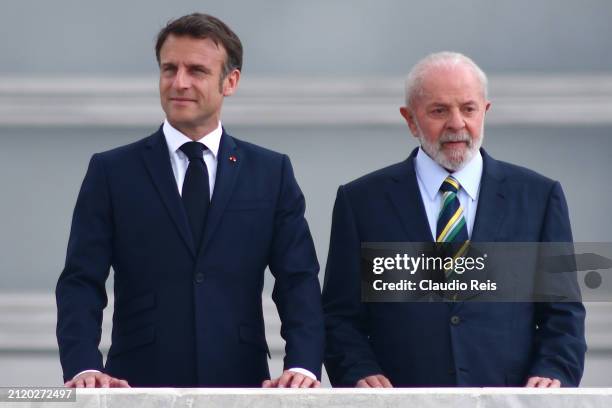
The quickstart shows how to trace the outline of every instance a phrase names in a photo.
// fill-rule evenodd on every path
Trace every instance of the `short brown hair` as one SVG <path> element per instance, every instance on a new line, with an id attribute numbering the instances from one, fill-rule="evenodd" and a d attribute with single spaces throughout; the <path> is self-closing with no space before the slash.
<path id="1" fill-rule="evenodd" d="M 241 70 L 242 66 L 243 50 L 241 42 L 238 36 L 223 22 L 217 18 L 208 14 L 194 13 L 169 21 L 167 24 L 158 34 L 155 48 L 158 65 L 160 62 L 160 51 L 168 36 L 171 34 L 178 36 L 187 36 L 202 39 L 207 38 L 213 41 L 217 45 L 221 44 L 225 49 L 227 56 L 223 68 L 221 78 L 223 78 L 230 72 L 235 69 Z"/>

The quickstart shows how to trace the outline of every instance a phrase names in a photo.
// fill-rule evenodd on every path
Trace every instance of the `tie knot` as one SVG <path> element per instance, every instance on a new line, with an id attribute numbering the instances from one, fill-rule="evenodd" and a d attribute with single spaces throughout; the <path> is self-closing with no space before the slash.
<path id="1" fill-rule="evenodd" d="M 460 188 L 460 184 L 459 183 L 454 177 L 450 176 L 448 176 L 444 181 L 440 187 L 440 191 L 445 192 L 450 192 L 457 193 Z"/>
<path id="2" fill-rule="evenodd" d="M 194 159 L 199 160 L 203 160 L 203 151 L 207 149 L 205 145 L 199 142 L 191 141 L 192 142 L 187 142 L 180 146 L 180 150 L 187 156 L 190 161 Z"/>

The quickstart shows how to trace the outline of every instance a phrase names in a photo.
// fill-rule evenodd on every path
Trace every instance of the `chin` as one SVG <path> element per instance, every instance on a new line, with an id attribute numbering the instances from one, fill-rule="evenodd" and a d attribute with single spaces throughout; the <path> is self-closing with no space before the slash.
<path id="1" fill-rule="evenodd" d="M 449 152 L 439 151 L 437 155 L 435 161 L 443 167 L 448 170 L 455 171 L 461 170 L 474 156 L 474 152 L 468 149 L 462 149 L 460 150 L 456 150 Z"/>
<path id="2" fill-rule="evenodd" d="M 482 138 L 474 140 L 473 138 L 471 143 L 466 143 L 462 145 L 455 147 L 448 146 L 442 143 L 431 142 L 421 134 L 417 136 L 421 142 L 421 146 L 428 156 L 445 169 L 454 172 L 460 170 L 468 163 L 469 163 L 479 150 Z"/>
<path id="3" fill-rule="evenodd" d="M 181 124 L 194 122 L 194 118 L 190 115 L 177 114 L 173 114 L 171 115 L 167 115 L 168 120 L 172 123 Z"/>

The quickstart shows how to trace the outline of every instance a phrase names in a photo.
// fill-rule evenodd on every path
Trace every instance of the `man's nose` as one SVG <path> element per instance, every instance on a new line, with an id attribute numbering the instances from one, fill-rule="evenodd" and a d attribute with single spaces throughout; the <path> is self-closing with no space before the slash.
<path id="1" fill-rule="evenodd" d="M 460 110 L 458 109 L 452 109 L 450 113 L 450 115 L 449 119 L 447 123 L 447 128 L 450 130 L 456 131 L 461 130 L 465 128 L 465 121 L 463 116 Z"/>
<path id="2" fill-rule="evenodd" d="M 180 89 L 187 89 L 189 86 L 189 77 L 185 69 L 179 68 L 176 73 L 173 84 L 175 88 Z"/>

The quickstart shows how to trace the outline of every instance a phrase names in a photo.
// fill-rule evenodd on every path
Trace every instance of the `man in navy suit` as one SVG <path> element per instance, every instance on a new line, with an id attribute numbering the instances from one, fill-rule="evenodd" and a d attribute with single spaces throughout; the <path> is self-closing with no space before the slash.
<path id="1" fill-rule="evenodd" d="M 242 67 L 242 46 L 238 37 L 221 21 L 211 16 L 195 13 L 170 22 L 158 35 L 156 54 L 160 69 L 160 100 L 167 119 L 157 132 L 141 141 L 93 156 L 75 207 L 65 266 L 56 288 L 58 314 L 57 335 L 66 386 L 76 387 L 143 386 L 195 387 L 218 386 L 318 387 L 323 354 L 324 331 L 316 255 L 304 213 L 306 203 L 295 179 L 288 157 L 231 137 L 221 126 L 220 118 L 223 99 L 236 91 Z M 273 295 L 282 323 L 281 334 L 286 342 L 285 370 L 280 377 L 270 380 L 261 298 L 265 270 L 268 265 L 275 278 Z M 101 332 L 102 311 L 106 304 L 105 283 L 112 265 L 114 272 L 114 306 L 112 343 L 105 366 L 98 348 Z"/>
<path id="2" fill-rule="evenodd" d="M 405 161 L 371 173 L 339 188 L 333 214 L 331 237 L 323 294 L 327 338 L 325 365 L 333 386 L 381 387 L 402 386 L 518 386 L 543 387 L 578 386 L 582 375 L 585 351 L 584 326 L 585 309 L 580 302 L 536 302 L 490 303 L 474 302 L 390 303 L 366 303 L 361 301 L 360 249 L 363 242 L 448 242 L 444 237 L 464 235 L 463 242 L 572 242 L 567 206 L 560 184 L 532 171 L 493 159 L 481 147 L 485 114 L 489 107 L 486 76 L 472 60 L 461 54 L 444 52 L 430 55 L 414 66 L 406 81 L 406 105 L 399 110 L 421 145 Z M 457 205 L 447 223 L 441 221 L 453 202 Z"/>

